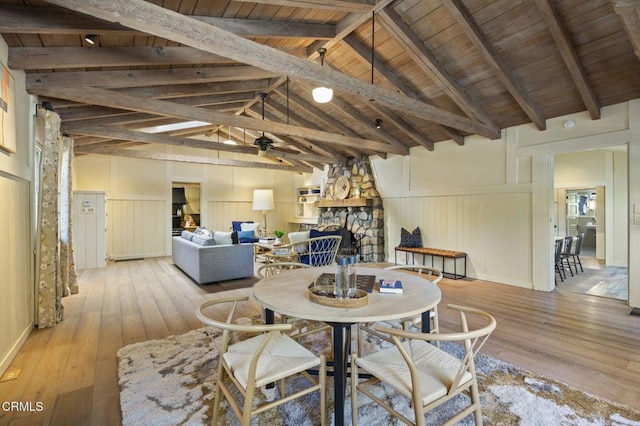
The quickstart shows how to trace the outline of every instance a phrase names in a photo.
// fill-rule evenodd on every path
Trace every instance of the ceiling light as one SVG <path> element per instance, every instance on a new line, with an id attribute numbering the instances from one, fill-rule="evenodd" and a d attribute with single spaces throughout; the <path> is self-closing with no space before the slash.
<path id="1" fill-rule="evenodd" d="M 381 129 L 382 125 L 382 119 L 378 118 L 375 121 L 376 130 L 377 129 Z"/>
<path id="2" fill-rule="evenodd" d="M 573 128 L 575 125 L 575 121 L 570 119 L 569 120 L 565 120 L 563 124 L 564 128 L 568 128 L 566 129 Z"/>
<path id="3" fill-rule="evenodd" d="M 94 34 L 88 34 L 86 35 L 85 35 L 84 39 L 88 44 L 92 45 L 96 45 L 98 40 L 98 36 Z"/>
<path id="4" fill-rule="evenodd" d="M 326 103 L 330 102 L 333 96 L 333 91 L 331 88 L 323 87 L 317 87 L 312 90 L 312 95 L 315 102 L 320 103 Z M 321 60 L 321 66 L 325 65 L 324 64 L 324 56 L 326 52 L 326 48 L 320 48 L 317 50 L 320 56 Z"/>

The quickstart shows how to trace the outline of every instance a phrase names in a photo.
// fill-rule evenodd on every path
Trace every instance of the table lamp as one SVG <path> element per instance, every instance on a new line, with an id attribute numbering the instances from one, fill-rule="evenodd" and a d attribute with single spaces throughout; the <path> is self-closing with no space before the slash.
<path id="1" fill-rule="evenodd" d="M 263 218 L 263 223 L 264 235 L 267 236 L 267 210 L 274 210 L 274 205 L 273 190 L 269 189 L 254 189 L 253 195 L 253 199 L 252 210 L 262 210 Z"/>

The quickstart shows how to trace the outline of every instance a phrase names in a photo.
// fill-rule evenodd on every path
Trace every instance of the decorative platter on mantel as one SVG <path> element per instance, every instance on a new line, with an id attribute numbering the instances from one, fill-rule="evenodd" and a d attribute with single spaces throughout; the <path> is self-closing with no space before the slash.
<path id="1" fill-rule="evenodd" d="M 334 196 L 338 199 L 344 199 L 348 196 L 350 188 L 350 183 L 349 179 L 345 176 L 339 176 L 336 180 L 334 187 Z"/>

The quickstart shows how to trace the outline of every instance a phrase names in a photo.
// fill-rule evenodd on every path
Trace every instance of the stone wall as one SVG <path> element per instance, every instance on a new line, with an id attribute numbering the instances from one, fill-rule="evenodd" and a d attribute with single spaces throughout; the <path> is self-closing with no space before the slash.
<path id="1" fill-rule="evenodd" d="M 336 199 L 334 192 L 334 185 L 339 176 L 346 176 L 352 184 L 347 198 L 363 198 L 371 200 L 366 207 L 321 207 L 319 210 L 318 229 L 329 226 L 337 226 L 344 227 L 353 233 L 360 242 L 360 258 L 362 262 L 381 262 L 385 260 L 384 245 L 384 211 L 381 197 L 376 188 L 375 180 L 368 160 L 362 160 L 350 159 L 346 165 L 333 165 L 328 172 L 328 178 L 323 191 L 324 199 L 332 200 Z"/>

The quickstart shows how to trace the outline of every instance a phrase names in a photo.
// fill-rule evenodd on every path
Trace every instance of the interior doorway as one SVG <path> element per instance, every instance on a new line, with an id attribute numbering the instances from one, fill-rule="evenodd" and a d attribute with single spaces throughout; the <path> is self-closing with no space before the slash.
<path id="1" fill-rule="evenodd" d="M 628 204 L 628 159 L 626 145 L 618 147 L 555 155 L 554 159 L 555 215 L 555 238 L 561 238 L 567 236 L 582 236 L 582 247 L 579 255 L 582 265 L 578 264 L 571 271 L 564 266 L 565 278 L 561 278 L 556 274 L 557 288 L 561 290 L 628 301 L 628 220 L 625 208 Z M 576 237 L 572 251 L 575 252 Z"/>
<path id="2" fill-rule="evenodd" d="M 172 235 L 180 235 L 183 230 L 187 230 L 194 231 L 200 224 L 200 184 L 192 182 L 172 182 L 172 201 L 171 208 L 172 230 Z"/>

